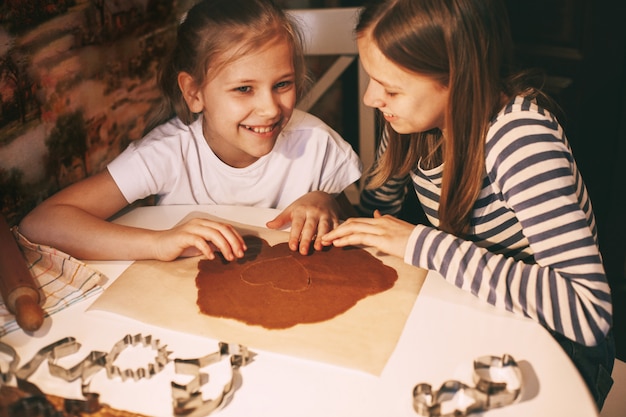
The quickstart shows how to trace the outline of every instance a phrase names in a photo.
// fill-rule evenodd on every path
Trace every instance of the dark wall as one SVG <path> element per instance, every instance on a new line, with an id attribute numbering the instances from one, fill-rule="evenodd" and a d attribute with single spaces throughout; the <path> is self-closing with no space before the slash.
<path id="1" fill-rule="evenodd" d="M 565 112 L 565 127 L 576 159 L 589 191 L 597 220 L 600 243 L 606 270 L 613 291 L 615 332 L 619 359 L 626 359 L 626 220 L 626 171 L 624 167 L 626 159 L 626 26 L 622 21 L 626 11 L 626 3 L 603 0 L 528 0 L 524 1 L 508 0 L 513 35 L 516 45 L 516 55 L 520 63 L 544 69 L 548 77 L 548 87 Z"/>

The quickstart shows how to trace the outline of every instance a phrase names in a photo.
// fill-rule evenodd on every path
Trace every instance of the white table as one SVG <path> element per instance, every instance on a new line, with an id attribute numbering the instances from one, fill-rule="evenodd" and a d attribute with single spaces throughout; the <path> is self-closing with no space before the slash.
<path id="1" fill-rule="evenodd" d="M 497 310 L 447 283 L 437 273 L 429 273 L 418 297 L 396 349 L 379 378 L 357 371 L 267 352 L 257 352 L 252 363 L 240 369 L 242 377 L 231 402 L 212 415 L 226 416 L 307 416 L 344 417 L 417 416 L 412 407 L 412 390 L 417 383 L 428 382 L 435 390 L 446 380 L 454 379 L 471 384 L 472 361 L 479 356 L 510 354 L 517 360 L 524 376 L 524 390 L 519 403 L 483 413 L 485 417 L 508 416 L 599 416 L 595 405 L 575 367 L 547 331 L 534 322 Z M 198 358 L 216 350 L 218 341 L 159 328 L 103 312 L 86 310 L 94 298 L 73 305 L 47 319 L 41 329 L 31 335 L 19 330 L 3 337 L 2 341 L 14 347 L 24 363 L 43 347 L 66 336 L 73 336 L 82 344 L 81 349 L 64 367 L 74 364 L 92 350 L 107 351 L 126 334 L 152 335 L 168 346 L 172 358 Z M 150 379 L 131 380 L 109 379 L 103 370 L 91 382 L 91 390 L 100 393 L 101 401 L 115 408 L 155 417 L 172 416 L 171 380 L 180 380 L 171 363 Z M 138 207 L 115 221 L 155 229 L 169 228 L 191 211 L 201 210 L 226 219 L 261 227 L 277 214 L 275 210 L 214 206 Z M 46 393 L 82 399 L 79 381 L 69 383 L 51 375 L 45 363 L 28 379 Z M 111 279 L 107 286 L 129 266 L 130 262 L 88 262 L 91 266 L 101 271 Z M 207 397 L 213 389 L 221 389 L 219 368 L 216 380 L 209 380 Z"/>

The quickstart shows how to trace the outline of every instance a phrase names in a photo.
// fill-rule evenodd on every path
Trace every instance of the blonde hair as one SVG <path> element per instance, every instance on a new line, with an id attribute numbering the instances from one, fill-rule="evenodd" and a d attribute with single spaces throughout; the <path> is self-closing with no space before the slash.
<path id="1" fill-rule="evenodd" d="M 285 39 L 290 45 L 293 52 L 296 88 L 299 97 L 306 88 L 309 78 L 307 73 L 303 49 L 303 37 L 297 26 L 281 8 L 271 0 L 203 0 L 192 7 L 186 14 L 178 28 L 176 42 L 169 55 L 161 65 L 158 75 L 158 84 L 167 101 L 164 108 L 153 119 L 149 126 L 154 127 L 176 114 L 186 125 L 191 123 L 198 117 L 188 108 L 177 81 L 179 72 L 185 72 L 191 75 L 196 85 L 201 86 L 224 66 L 253 50 L 259 49 L 277 39 Z"/>

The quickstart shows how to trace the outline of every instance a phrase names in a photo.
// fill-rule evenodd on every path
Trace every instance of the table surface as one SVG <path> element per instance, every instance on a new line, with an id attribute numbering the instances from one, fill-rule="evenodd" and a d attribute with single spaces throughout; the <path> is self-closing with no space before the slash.
<path id="1" fill-rule="evenodd" d="M 523 376 L 523 390 L 518 403 L 487 411 L 483 416 L 599 416 L 594 403 L 574 365 L 545 329 L 531 321 L 494 308 L 446 282 L 437 273 L 429 272 L 395 350 L 380 376 L 273 353 L 256 351 L 252 362 L 241 368 L 233 398 L 221 409 L 212 414 L 222 416 L 388 416 L 417 416 L 412 406 L 412 390 L 416 384 L 426 382 L 436 389 L 446 380 L 457 380 L 472 385 L 472 361 L 481 356 L 510 354 L 517 360 Z M 166 345 L 171 358 L 197 358 L 216 351 L 218 341 L 156 327 L 109 313 L 87 310 L 95 298 L 89 298 L 47 318 L 40 330 L 29 334 L 19 330 L 4 336 L 1 340 L 15 348 L 23 364 L 45 346 L 70 335 L 81 343 L 81 350 L 66 363 L 59 359 L 59 365 L 70 367 L 92 351 L 108 351 L 127 334 L 149 335 Z M 170 364 L 151 378 L 133 379 L 108 378 L 103 370 L 93 377 L 89 390 L 100 393 L 100 400 L 114 408 L 153 417 L 173 416 L 170 381 L 186 383 Z M 156 229 L 170 228 L 191 211 L 201 210 L 224 219 L 261 227 L 278 213 L 274 210 L 239 207 L 209 206 L 138 207 L 114 221 L 121 223 Z M 80 381 L 68 382 L 52 375 L 43 363 L 29 379 L 46 393 L 82 399 Z M 129 266 L 130 262 L 118 261 L 86 262 L 109 278 L 105 288 Z M 208 399 L 216 395 L 229 377 L 228 368 L 220 369 L 218 365 L 204 388 L 203 399 Z M 124 370 L 124 360 L 131 364 L 137 358 L 123 357 L 124 351 L 116 362 Z M 141 348 L 134 348 L 128 355 L 141 354 Z"/>

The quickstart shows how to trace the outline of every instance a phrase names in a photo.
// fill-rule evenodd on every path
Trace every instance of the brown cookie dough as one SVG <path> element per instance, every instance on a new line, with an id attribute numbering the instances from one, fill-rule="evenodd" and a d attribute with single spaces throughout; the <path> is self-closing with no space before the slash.
<path id="1" fill-rule="evenodd" d="M 259 325 L 269 329 L 285 329 L 301 323 L 314 323 L 328 320 L 348 310 L 364 297 L 391 289 L 397 279 L 397 272 L 366 251 L 357 247 L 333 248 L 305 256 L 290 250 L 285 242 L 271 247 L 265 240 L 255 236 L 244 236 L 248 249 L 244 258 L 229 263 L 220 256 L 214 260 L 201 260 L 198 265 L 199 271 L 195 281 L 198 291 L 197 305 L 202 313 L 216 317 L 232 318 L 252 325 Z"/>

